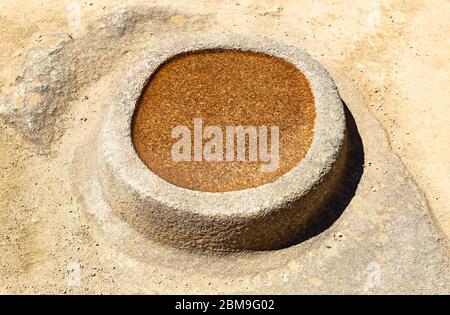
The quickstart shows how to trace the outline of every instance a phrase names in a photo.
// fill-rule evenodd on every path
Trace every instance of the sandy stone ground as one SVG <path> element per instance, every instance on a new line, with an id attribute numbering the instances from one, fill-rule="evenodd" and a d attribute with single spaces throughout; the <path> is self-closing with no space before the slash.
<path id="1" fill-rule="evenodd" d="M 371 111 L 386 129 L 392 150 L 397 154 L 426 196 L 436 224 L 450 237 L 449 181 L 450 167 L 449 141 L 450 129 L 450 68 L 449 16 L 450 4 L 446 1 L 332 1 L 192 1 L 49 1 L 23 1 L 1 0 L 0 8 L 0 100 L 14 89 L 18 73 L 26 57 L 24 52 L 38 43 L 42 37 L 54 33 L 68 33 L 74 39 L 82 37 L 89 21 L 105 14 L 118 5 L 135 4 L 169 5 L 173 13 L 165 22 L 168 27 L 177 28 L 175 32 L 213 30 L 265 36 L 291 44 L 307 51 L 326 66 L 331 64 L 352 80 L 362 93 Z M 9 124 L 0 124 L 0 293 L 121 293 L 111 273 L 114 266 L 105 267 L 98 258 L 102 245 L 93 238 L 77 204 L 73 200 L 69 178 L 55 175 L 55 166 L 69 169 L 78 137 L 87 137 L 86 130 L 99 119 L 96 106 L 108 90 L 108 79 L 106 75 L 90 90 L 88 85 L 73 103 L 70 112 L 62 116 L 64 128 L 58 128 L 56 133 L 65 134 L 65 141 L 54 140 L 59 147 L 59 154 L 54 146 L 44 152 Z M 82 285 L 71 285 L 77 278 L 77 274 L 82 274 Z"/>

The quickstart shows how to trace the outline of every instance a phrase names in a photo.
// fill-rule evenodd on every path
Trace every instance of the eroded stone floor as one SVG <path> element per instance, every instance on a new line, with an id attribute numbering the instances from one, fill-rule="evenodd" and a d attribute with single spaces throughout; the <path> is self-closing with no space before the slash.
<path id="1" fill-rule="evenodd" d="M 348 283 L 345 292 L 444 292 L 448 289 L 446 245 L 450 232 L 449 189 L 448 175 L 450 165 L 448 148 L 449 120 L 448 22 L 449 4 L 444 1 L 375 1 L 370 4 L 351 4 L 346 1 L 327 2 L 307 1 L 173 1 L 169 7 L 162 1 L 94 1 L 90 2 L 46 1 L 2 1 L 0 6 L 0 113 L 6 121 L 1 124 L 0 141 L 0 275 L 0 293 L 83 293 L 162 292 L 175 289 L 180 292 L 258 292 L 259 282 L 279 282 L 288 277 L 287 283 L 304 283 L 285 286 L 287 292 L 339 292 L 326 284 Z M 190 32 L 223 31 L 266 36 L 304 49 L 328 68 L 336 78 L 343 74 L 349 79 L 336 79 L 338 87 L 353 86 L 361 91 L 364 101 L 350 107 L 365 144 L 364 181 L 352 206 L 326 233 L 289 250 L 273 254 L 275 261 L 298 250 L 302 253 L 318 247 L 323 262 L 336 262 L 352 248 L 364 248 L 355 264 L 356 274 L 351 278 L 331 276 L 329 263 L 300 278 L 296 272 L 302 268 L 297 261 L 291 261 L 287 274 L 274 267 L 271 272 L 252 273 L 248 278 L 231 277 L 212 280 L 200 273 L 175 286 L 177 273 L 151 263 L 152 276 L 144 283 L 126 281 L 128 269 L 138 264 L 140 270 L 148 270 L 148 263 L 143 265 L 126 256 L 114 262 L 109 239 L 100 235 L 86 216 L 83 204 L 73 192 L 71 176 L 79 145 L 91 137 L 116 84 L 139 54 L 162 40 Z M 378 267 L 385 276 L 378 286 L 366 283 L 366 279 Z M 414 271 L 433 280 L 421 282 L 413 291 Z M 403 184 L 405 191 L 396 195 L 389 192 L 390 185 Z M 371 116 L 378 119 L 387 132 L 387 138 L 383 138 L 382 129 Z M 359 237 L 362 231 L 373 233 L 368 239 Z M 265 292 L 277 291 L 275 285 L 261 289 Z M 383 139 L 387 144 L 377 146 L 373 139 Z M 401 272 L 390 267 L 401 261 Z M 150 6 L 134 8 L 144 2 Z M 121 3 L 130 6 L 115 9 Z M 256 270 L 262 265 L 254 262 Z"/>

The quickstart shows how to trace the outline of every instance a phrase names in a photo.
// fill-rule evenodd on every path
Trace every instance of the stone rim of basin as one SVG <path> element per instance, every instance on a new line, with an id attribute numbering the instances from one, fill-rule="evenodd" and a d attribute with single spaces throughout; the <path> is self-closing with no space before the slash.
<path id="1" fill-rule="evenodd" d="M 291 243 L 315 216 L 319 209 L 330 197 L 338 184 L 345 162 L 345 118 L 343 106 L 336 87 L 328 72 L 316 61 L 306 53 L 294 47 L 259 37 L 230 34 L 205 34 L 171 41 L 158 47 L 143 57 L 131 67 L 106 115 L 100 134 L 98 156 L 100 168 L 97 175 L 107 202 L 120 217 L 146 237 L 182 248 L 206 249 L 220 251 L 249 250 L 265 250 L 279 248 Z M 273 182 L 253 188 L 224 192 L 204 192 L 181 188 L 167 182 L 154 173 L 139 159 L 131 140 L 131 124 L 135 108 L 148 81 L 161 64 L 178 54 L 207 49 L 229 49 L 259 52 L 284 59 L 296 66 L 308 78 L 315 99 L 316 115 L 313 141 L 306 155 L 296 166 Z"/>

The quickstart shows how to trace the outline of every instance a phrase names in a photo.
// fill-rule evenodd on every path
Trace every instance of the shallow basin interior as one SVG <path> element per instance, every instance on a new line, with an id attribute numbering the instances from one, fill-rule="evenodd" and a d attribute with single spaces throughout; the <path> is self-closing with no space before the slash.
<path id="1" fill-rule="evenodd" d="M 233 50 L 207 50 L 178 55 L 166 62 L 155 72 L 142 94 L 134 115 L 132 125 L 132 141 L 138 155 L 148 168 L 163 179 L 177 186 L 194 190 L 212 192 L 234 191 L 257 186 L 274 181 L 293 167 L 304 157 L 312 142 L 315 117 L 314 97 L 307 79 L 295 66 L 279 58 L 259 53 Z M 248 135 L 245 139 L 246 154 L 244 161 L 240 160 L 226 161 L 226 126 L 255 126 L 258 136 L 262 126 L 268 126 L 268 153 L 272 149 L 270 127 L 276 125 L 279 129 L 279 167 L 272 171 L 263 171 L 261 165 L 266 164 L 258 154 L 257 161 L 251 161 L 248 153 L 250 141 Z M 206 161 L 204 157 L 194 156 L 195 149 L 202 148 L 213 138 L 217 138 L 217 134 L 194 139 L 194 118 L 202 118 L 202 133 L 209 126 L 219 126 L 223 133 L 223 160 Z M 190 131 L 191 152 L 189 161 L 175 161 L 171 152 L 174 144 L 182 137 L 172 137 L 172 130 L 178 126 L 186 126 Z M 258 148 L 263 141 L 259 137 Z M 235 146 L 236 159 L 238 149 Z"/>

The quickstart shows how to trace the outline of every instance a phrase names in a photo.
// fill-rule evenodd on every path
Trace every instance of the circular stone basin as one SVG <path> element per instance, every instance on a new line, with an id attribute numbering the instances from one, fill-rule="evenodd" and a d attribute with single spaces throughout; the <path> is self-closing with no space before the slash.
<path id="1" fill-rule="evenodd" d="M 100 133 L 98 157 L 99 165 L 97 176 L 102 188 L 102 194 L 113 211 L 126 223 L 139 232 L 143 237 L 182 248 L 222 251 L 274 249 L 289 245 L 310 227 L 339 184 L 346 157 L 345 117 L 342 102 L 332 79 L 319 63 L 299 49 L 262 38 L 234 35 L 211 34 L 186 38 L 164 45 L 144 56 L 132 66 L 109 110 Z M 244 153 L 239 153 L 237 141 L 230 146 L 230 157 L 218 143 L 226 147 L 228 139 L 227 126 L 254 127 L 258 135 L 254 159 L 250 158 L 252 150 L 250 135 L 244 136 Z M 279 163 L 268 164 L 267 153 L 275 151 L 278 142 Z M 217 139 L 220 130 L 223 139 L 210 146 L 212 139 Z M 259 148 L 266 142 L 265 153 Z"/>
<path id="2" fill-rule="evenodd" d="M 305 155 L 312 142 L 315 114 L 314 97 L 307 79 L 294 65 L 282 59 L 268 55 L 246 51 L 226 50 L 206 50 L 179 55 L 169 60 L 156 71 L 142 95 L 136 110 L 132 127 L 132 140 L 138 154 L 142 160 L 152 171 L 163 179 L 177 186 L 195 190 L 215 192 L 231 191 L 254 187 L 273 181 L 294 167 Z M 190 139 L 194 130 L 194 118 L 202 118 L 202 131 L 212 125 L 220 127 L 219 139 L 212 139 L 215 145 L 218 140 L 221 147 L 218 161 L 208 161 L 202 156 L 196 162 L 192 146 L 183 149 L 189 151 L 189 159 L 185 161 L 175 161 L 171 156 L 171 150 L 175 141 L 171 132 L 177 126 L 187 126 L 191 132 Z M 279 130 L 279 150 L 277 158 L 280 164 L 269 173 L 260 166 L 267 163 L 262 161 L 256 153 L 255 161 L 249 159 L 250 135 L 256 143 L 260 126 L 277 126 Z M 225 160 L 226 148 L 226 126 L 252 126 L 255 133 L 247 135 L 243 146 L 247 155 L 243 161 L 235 159 L 229 162 Z M 202 135 L 199 147 L 203 153 L 209 140 Z M 268 141 L 268 150 L 272 147 Z"/>

